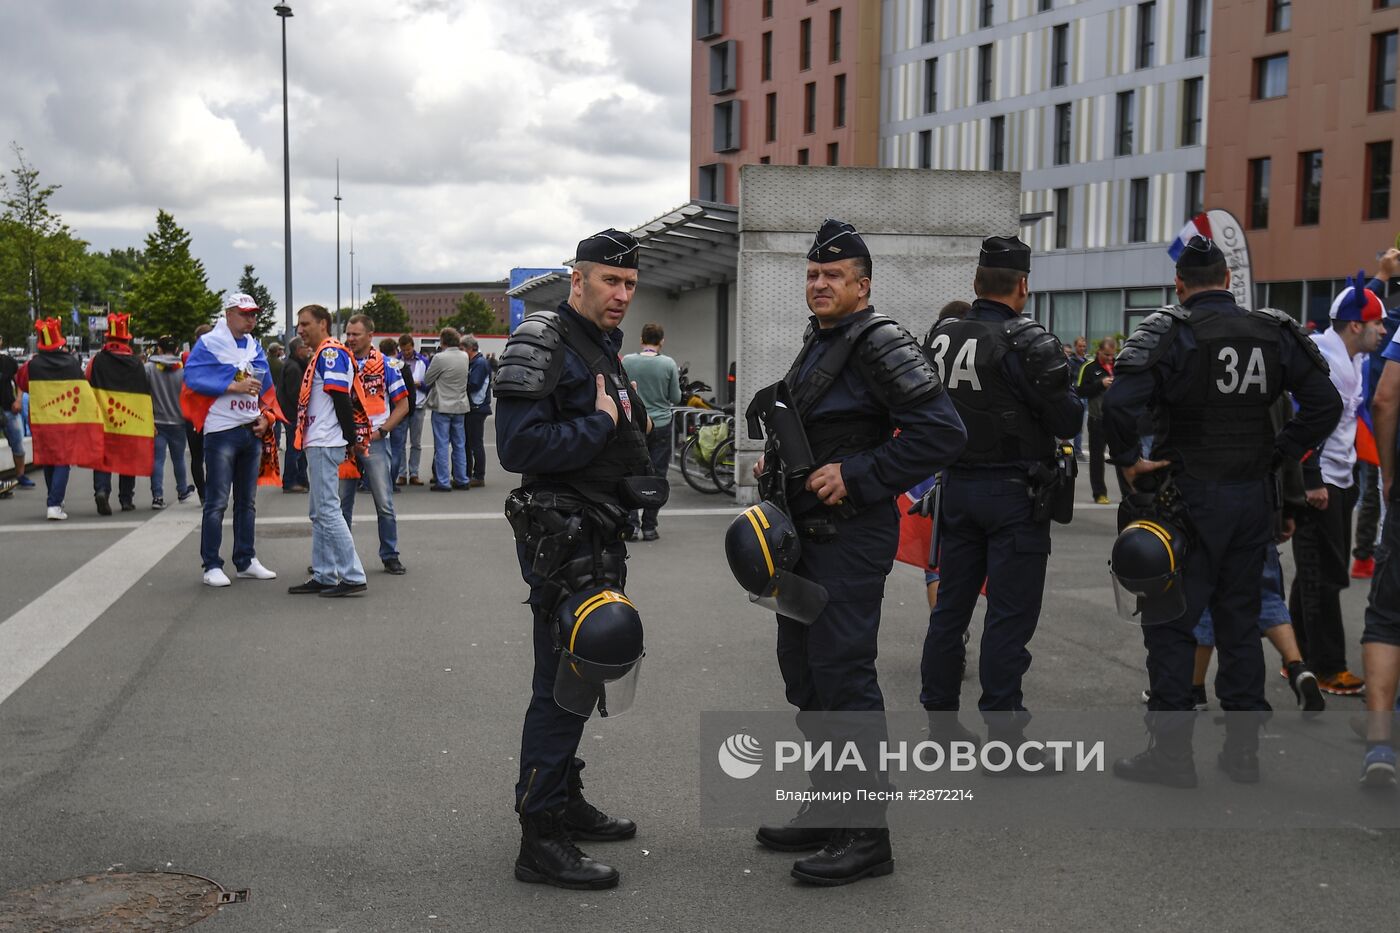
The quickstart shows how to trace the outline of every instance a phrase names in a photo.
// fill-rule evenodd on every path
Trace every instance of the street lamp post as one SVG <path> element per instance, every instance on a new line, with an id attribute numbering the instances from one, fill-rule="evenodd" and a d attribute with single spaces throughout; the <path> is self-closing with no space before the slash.
<path id="1" fill-rule="evenodd" d="M 287 3 L 280 3 L 273 7 L 281 21 L 282 45 L 282 68 L 284 179 L 284 236 L 286 336 L 289 340 L 294 331 L 291 237 L 289 139 L 286 26 L 287 19 L 293 16 L 291 8 Z"/>
<path id="2" fill-rule="evenodd" d="M 339 193 L 339 167 L 337 158 L 336 165 L 336 192 L 334 198 L 336 205 L 336 299 L 335 318 L 338 322 L 341 305 L 340 233 L 340 203 L 342 199 Z"/>
<path id="3" fill-rule="evenodd" d="M 355 255 L 354 246 L 354 238 L 353 221 L 352 224 L 352 229 L 350 237 L 350 247 L 349 251 L 350 265 L 351 297 L 352 297 L 351 310 L 354 311 L 356 306 L 354 287 L 355 274 L 354 269 L 354 259 Z"/>

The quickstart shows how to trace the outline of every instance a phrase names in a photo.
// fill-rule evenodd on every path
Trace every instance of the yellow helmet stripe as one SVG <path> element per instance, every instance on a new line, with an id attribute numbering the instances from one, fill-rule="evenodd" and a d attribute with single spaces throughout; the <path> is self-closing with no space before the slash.
<path id="1" fill-rule="evenodd" d="M 1166 549 L 1169 556 L 1169 566 L 1172 573 L 1176 570 L 1174 550 L 1171 545 L 1171 533 L 1159 524 L 1144 519 L 1130 523 L 1127 527 L 1144 529 L 1158 538 Z"/>
<path id="2" fill-rule="evenodd" d="M 636 608 L 624 594 L 611 590 L 606 590 L 587 601 L 576 613 L 576 621 L 570 635 L 569 644 L 570 653 L 574 652 L 577 635 L 584 621 L 596 609 L 608 602 L 621 602 L 635 609 Z"/>
<path id="3" fill-rule="evenodd" d="M 744 512 L 755 532 L 767 567 L 768 574 L 770 579 L 775 575 L 775 567 L 763 529 L 767 527 L 767 522 L 765 517 L 760 528 L 760 520 L 758 516 L 762 516 L 761 508 L 754 506 Z"/>

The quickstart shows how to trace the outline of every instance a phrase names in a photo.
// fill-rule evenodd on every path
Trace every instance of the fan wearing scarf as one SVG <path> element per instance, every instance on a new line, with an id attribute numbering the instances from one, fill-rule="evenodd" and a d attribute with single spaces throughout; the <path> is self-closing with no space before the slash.
<path id="1" fill-rule="evenodd" d="M 210 331 L 198 339 L 186 362 L 181 404 L 185 416 L 202 435 L 206 480 L 201 537 L 201 554 L 204 584 L 216 587 L 230 586 L 220 553 L 224 515 L 232 495 L 234 537 L 233 560 L 238 578 L 270 580 L 278 575 L 258 562 L 254 549 L 255 500 L 266 444 L 274 438 L 272 423 L 286 420 L 278 405 L 265 352 L 252 333 L 260 310 L 252 298 L 244 294 L 233 294 L 225 301 L 225 315 Z"/>

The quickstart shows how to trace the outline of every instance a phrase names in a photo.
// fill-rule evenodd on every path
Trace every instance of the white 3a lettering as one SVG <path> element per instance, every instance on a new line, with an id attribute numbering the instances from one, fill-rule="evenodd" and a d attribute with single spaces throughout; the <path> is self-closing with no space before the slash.
<path id="1" fill-rule="evenodd" d="M 945 360 L 951 341 L 948 334 L 939 334 L 933 340 L 931 346 L 934 352 L 934 362 L 940 377 L 948 389 L 955 389 L 966 381 L 974 391 L 980 391 L 982 387 L 974 363 L 977 346 L 977 339 L 968 339 L 959 349 L 953 361 L 951 372 L 948 371 Z"/>
<path id="2" fill-rule="evenodd" d="M 1234 347 L 1222 347 L 1218 354 L 1218 360 L 1223 364 L 1224 372 L 1223 377 L 1216 380 L 1216 388 L 1223 394 L 1244 394 L 1255 388 L 1262 395 L 1267 393 L 1267 385 L 1262 351 L 1259 347 L 1252 348 L 1242 377 L 1239 371 L 1240 354 Z"/>

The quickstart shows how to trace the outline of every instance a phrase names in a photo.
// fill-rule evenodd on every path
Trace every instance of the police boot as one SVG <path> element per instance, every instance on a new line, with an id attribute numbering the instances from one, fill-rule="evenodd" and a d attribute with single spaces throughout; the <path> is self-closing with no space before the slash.
<path id="1" fill-rule="evenodd" d="M 1055 760 L 1046 754 L 1043 748 L 1029 747 L 1023 748 L 1027 742 L 1024 732 L 1025 714 L 997 712 L 984 714 L 988 724 L 988 743 L 995 742 L 1004 743 L 1009 750 L 1009 760 L 1006 767 L 996 770 L 988 768 L 984 756 L 982 770 L 987 776 L 1035 776 L 1055 773 Z M 1001 750 L 997 749 L 995 753 L 1000 754 Z"/>
<path id="2" fill-rule="evenodd" d="M 515 878 L 521 882 L 547 884 L 564 889 L 581 890 L 607 889 L 617 886 L 620 876 L 616 870 L 585 855 L 573 842 L 565 825 L 563 809 L 521 815 L 522 836 L 520 851 L 514 869 Z"/>
<path id="3" fill-rule="evenodd" d="M 1259 739 L 1258 734 L 1260 722 L 1256 714 L 1241 712 L 1226 712 L 1226 736 L 1223 748 L 1217 758 L 1218 766 L 1233 782 L 1249 784 L 1258 783 L 1260 779 L 1258 756 Z"/>
<path id="4" fill-rule="evenodd" d="M 796 816 L 784 826 L 761 826 L 756 833 L 756 839 L 763 846 L 773 851 L 789 852 L 819 849 L 826 845 L 835 830 L 828 825 L 824 825 L 820 814 L 809 800 L 803 803 Z"/>
<path id="5" fill-rule="evenodd" d="M 1195 788 L 1198 783 L 1190 741 L 1190 732 L 1183 736 L 1151 736 L 1146 750 L 1135 756 L 1116 760 L 1113 766 L 1113 774 L 1122 779 L 1143 783 L 1154 783 L 1181 789 Z"/>
<path id="6" fill-rule="evenodd" d="M 568 782 L 568 797 L 564 812 L 564 819 L 566 827 L 573 838 L 588 841 L 619 841 L 633 838 L 637 830 L 636 824 L 630 820 L 610 817 L 586 801 L 582 792 L 583 786 L 578 773 L 585 766 L 581 760 L 575 759 Z"/>
<path id="7" fill-rule="evenodd" d="M 956 711 L 931 711 L 927 711 L 929 739 L 943 746 L 946 750 L 952 742 L 969 742 L 976 748 L 982 744 L 980 736 L 962 724 Z"/>
<path id="8" fill-rule="evenodd" d="M 851 883 L 864 878 L 892 874 L 894 867 L 888 828 L 837 829 L 820 851 L 795 863 L 791 871 L 792 876 L 800 881 L 814 885 L 835 886 Z"/>

